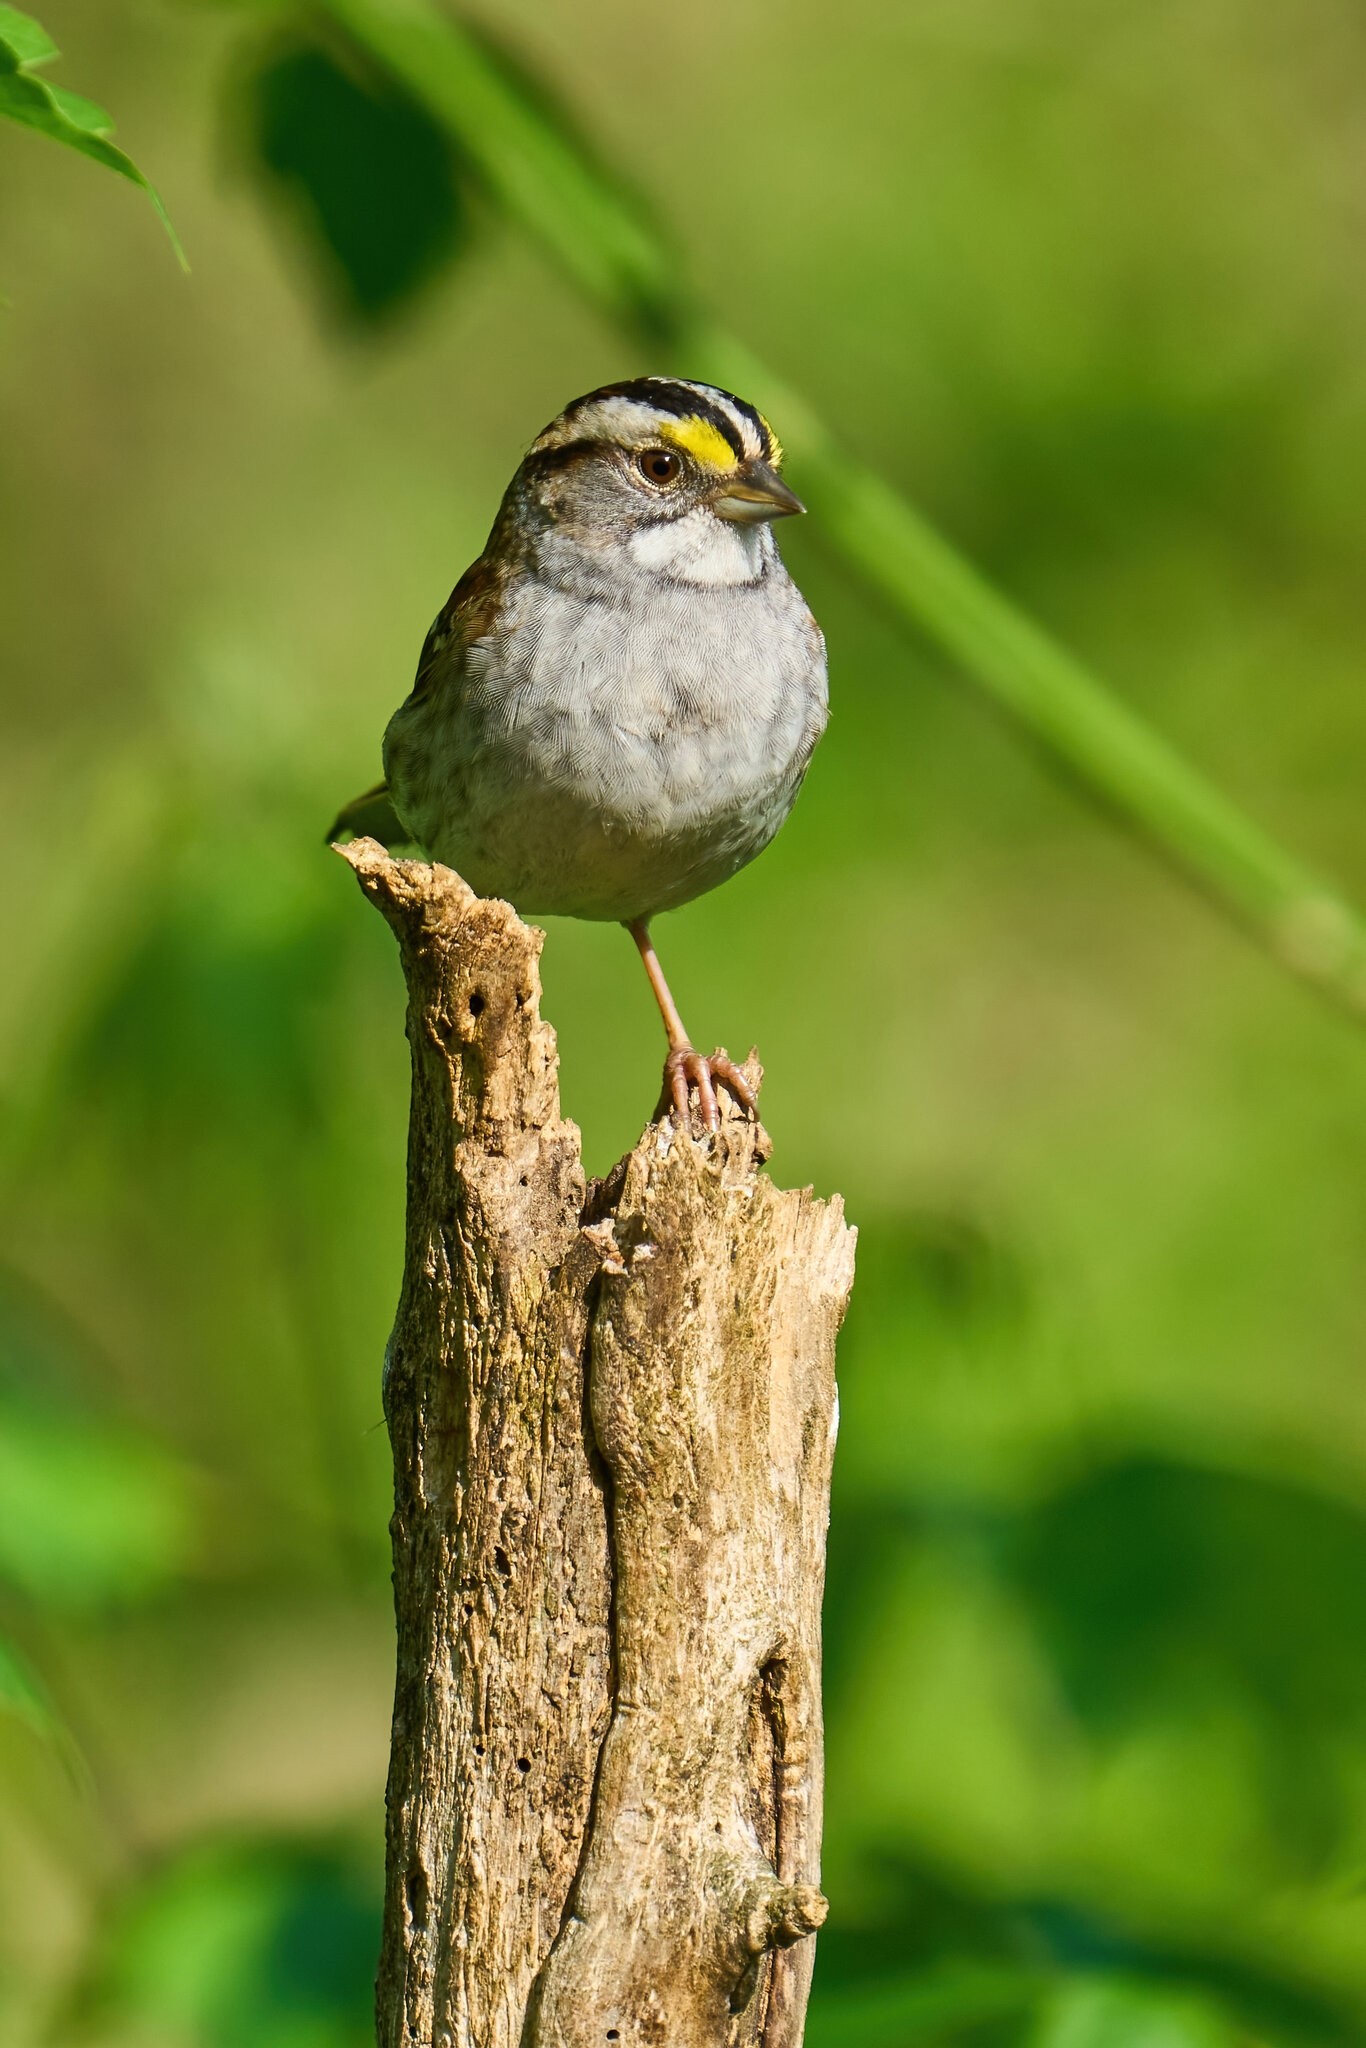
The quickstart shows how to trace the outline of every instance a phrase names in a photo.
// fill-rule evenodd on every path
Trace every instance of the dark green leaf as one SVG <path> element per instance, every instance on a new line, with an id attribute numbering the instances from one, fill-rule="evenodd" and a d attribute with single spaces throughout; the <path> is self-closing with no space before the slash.
<path id="1" fill-rule="evenodd" d="M 50 62 L 59 52 L 38 22 L 10 6 L 0 5 L 0 116 L 38 131 L 111 169 L 145 191 L 163 223 L 182 267 L 187 267 L 180 243 L 159 194 L 126 154 L 109 140 L 113 125 L 107 113 L 95 103 L 34 76 L 32 67 Z"/>
<path id="2" fill-rule="evenodd" d="M 459 252 L 468 236 L 467 216 L 455 150 L 439 126 L 415 100 L 359 63 L 347 66 L 322 45 L 300 42 L 276 48 L 250 81 L 249 122 L 255 152 L 272 183 L 284 194 L 316 254 L 325 288 L 342 314 L 371 324 L 394 313 Z"/>

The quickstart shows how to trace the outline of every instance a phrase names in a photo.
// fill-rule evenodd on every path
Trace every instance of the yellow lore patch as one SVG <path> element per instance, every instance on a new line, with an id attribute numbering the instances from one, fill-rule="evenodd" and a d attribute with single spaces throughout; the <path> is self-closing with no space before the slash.
<path id="1" fill-rule="evenodd" d="M 721 471 L 731 471 L 737 467 L 737 459 L 733 449 L 723 433 L 709 421 L 696 415 L 660 423 L 657 431 L 660 439 L 681 449 L 703 465 Z"/>

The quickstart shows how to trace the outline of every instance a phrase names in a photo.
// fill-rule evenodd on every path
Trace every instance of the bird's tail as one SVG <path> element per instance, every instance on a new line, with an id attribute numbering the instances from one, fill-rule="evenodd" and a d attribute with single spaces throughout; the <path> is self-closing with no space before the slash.
<path id="1" fill-rule="evenodd" d="M 394 810 L 387 784 L 382 781 L 344 805 L 326 835 L 326 843 L 330 844 L 348 837 L 372 837 L 387 847 L 411 842 L 411 834 L 403 827 Z"/>

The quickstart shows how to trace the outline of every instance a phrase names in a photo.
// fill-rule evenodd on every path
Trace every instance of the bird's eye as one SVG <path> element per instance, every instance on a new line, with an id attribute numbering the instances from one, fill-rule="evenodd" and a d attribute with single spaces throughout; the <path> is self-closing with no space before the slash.
<path id="1" fill-rule="evenodd" d="M 677 480 L 681 472 L 681 458 L 675 453 L 665 449 L 652 448 L 644 451 L 637 457 L 637 467 L 647 480 L 657 485 L 667 485 Z"/>

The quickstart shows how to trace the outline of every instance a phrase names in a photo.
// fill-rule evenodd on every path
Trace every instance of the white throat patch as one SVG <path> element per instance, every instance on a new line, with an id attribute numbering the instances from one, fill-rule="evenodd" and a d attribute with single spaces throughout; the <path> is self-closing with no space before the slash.
<path id="1" fill-rule="evenodd" d="M 772 541 L 767 524 L 745 525 L 725 521 L 703 506 L 674 519 L 650 525 L 632 534 L 627 544 L 632 560 L 642 568 L 660 572 L 682 582 L 713 587 L 754 583 L 763 575 Z"/>

